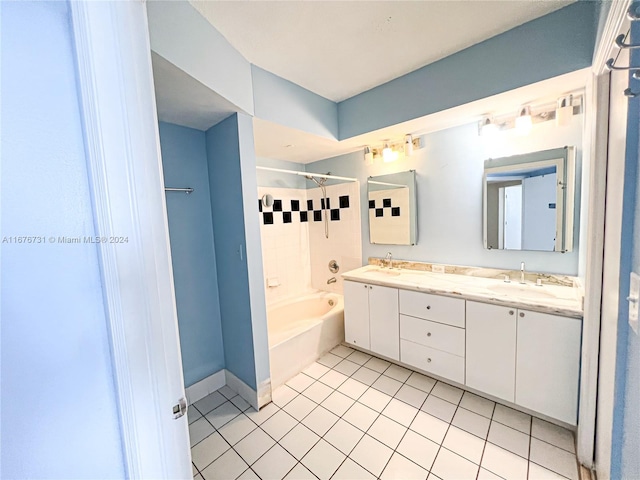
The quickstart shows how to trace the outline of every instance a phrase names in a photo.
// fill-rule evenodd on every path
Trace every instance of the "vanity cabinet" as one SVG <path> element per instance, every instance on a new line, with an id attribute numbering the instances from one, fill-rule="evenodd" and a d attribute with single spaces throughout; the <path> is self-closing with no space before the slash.
<path id="1" fill-rule="evenodd" d="M 360 347 L 394 360 L 400 360 L 399 320 L 398 301 L 398 289 L 394 288 L 344 281 L 345 321 L 345 341 L 356 346 Z"/>
<path id="2" fill-rule="evenodd" d="M 467 301 L 466 331 L 467 335 L 466 352 L 466 385 L 470 387 L 510 402 L 514 402 L 515 396 L 516 372 L 516 343 L 517 339 L 516 330 L 516 309 L 502 306 Z"/>

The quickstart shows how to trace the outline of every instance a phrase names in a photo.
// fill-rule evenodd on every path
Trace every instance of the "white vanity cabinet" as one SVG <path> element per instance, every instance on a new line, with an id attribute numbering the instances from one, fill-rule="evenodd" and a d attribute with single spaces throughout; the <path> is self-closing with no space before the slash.
<path id="1" fill-rule="evenodd" d="M 366 349 L 391 359 L 400 360 L 399 320 L 398 301 L 398 289 L 349 281 L 344 281 L 345 321 L 345 341 L 358 347 Z"/>
<path id="2" fill-rule="evenodd" d="M 522 406 L 573 425 L 577 423 L 582 320 L 523 310 L 518 310 L 517 323 L 517 342 L 515 403 Z"/>

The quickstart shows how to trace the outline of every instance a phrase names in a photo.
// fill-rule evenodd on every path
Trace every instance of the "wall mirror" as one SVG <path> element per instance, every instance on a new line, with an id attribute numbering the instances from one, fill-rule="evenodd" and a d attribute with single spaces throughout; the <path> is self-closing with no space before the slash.
<path id="1" fill-rule="evenodd" d="M 484 169 L 484 209 L 483 228 L 485 248 L 492 249 L 570 252 L 573 248 L 575 173 L 575 147 L 565 147 L 502 158 L 485 160 Z"/>
<path id="2" fill-rule="evenodd" d="M 370 243 L 375 244 L 404 245 L 415 245 L 417 241 L 416 188 L 415 169 L 405 172 L 369 177 L 367 183 L 369 210 L 369 223 Z"/>

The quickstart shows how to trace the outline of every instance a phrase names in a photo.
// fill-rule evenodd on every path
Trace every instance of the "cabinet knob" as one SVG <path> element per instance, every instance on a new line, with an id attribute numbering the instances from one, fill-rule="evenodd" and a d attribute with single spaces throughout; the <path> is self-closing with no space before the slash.
<path id="1" fill-rule="evenodd" d="M 510 310 L 509 313 L 509 315 L 514 315 L 514 311 L 512 310 Z"/>
<path id="2" fill-rule="evenodd" d="M 432 359 L 431 361 L 431 358 L 427 358 L 427 363 L 431 363 Z"/>
<path id="3" fill-rule="evenodd" d="M 427 335 L 429 337 L 431 337 L 432 334 L 430 333 L 432 332 L 428 332 Z"/>
<path id="4" fill-rule="evenodd" d="M 369 287 L 366 285 L 364 285 L 365 290 L 367 288 Z"/>
<path id="5" fill-rule="evenodd" d="M 425 307 L 428 309 L 426 310 L 430 310 L 431 306 L 429 305 Z"/>
<path id="6" fill-rule="evenodd" d="M 520 312 L 519 315 L 520 317 L 524 317 L 525 316 L 524 312 Z"/>
<path id="7" fill-rule="evenodd" d="M 372 289 L 372 286 L 369 286 L 369 289 Z"/>

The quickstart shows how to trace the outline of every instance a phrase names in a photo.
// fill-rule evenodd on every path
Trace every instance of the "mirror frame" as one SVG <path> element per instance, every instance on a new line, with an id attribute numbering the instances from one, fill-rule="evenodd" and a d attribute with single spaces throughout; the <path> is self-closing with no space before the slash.
<path id="1" fill-rule="evenodd" d="M 535 168 L 555 166 L 558 180 L 556 188 L 557 193 L 556 218 L 556 229 L 555 252 L 564 253 L 573 251 L 574 240 L 575 194 L 575 174 L 576 148 L 572 146 L 565 147 L 499 158 L 485 160 L 483 176 L 483 243 L 485 249 L 494 250 L 488 246 L 487 229 L 487 176 L 492 173 L 500 173 L 512 171 L 517 171 L 527 168 Z"/>

